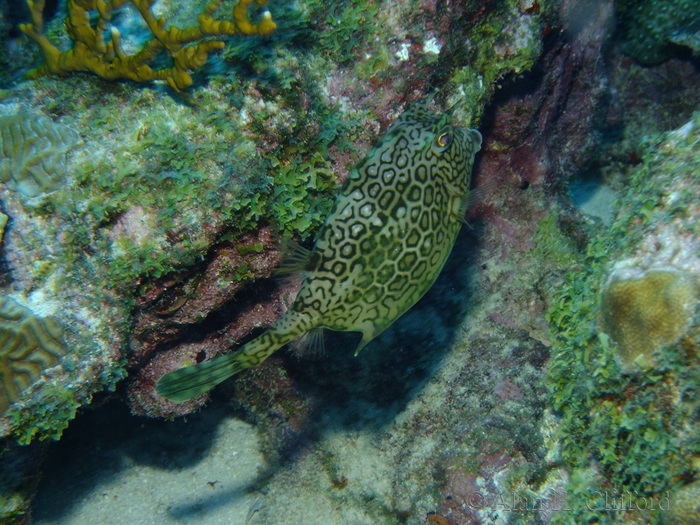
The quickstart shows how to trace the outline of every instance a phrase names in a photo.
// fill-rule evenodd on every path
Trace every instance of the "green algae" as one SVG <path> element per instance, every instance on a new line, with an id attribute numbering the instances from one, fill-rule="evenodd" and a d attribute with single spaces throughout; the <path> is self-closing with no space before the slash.
<path id="1" fill-rule="evenodd" d="M 138 278 L 157 278 L 192 265 L 210 244 L 188 234 L 188 223 L 197 223 L 205 209 L 212 220 L 229 224 L 240 234 L 256 230 L 262 223 L 274 224 L 282 234 L 308 237 L 321 225 L 328 211 L 335 188 L 335 181 L 329 162 L 315 152 L 306 158 L 300 154 L 291 162 L 271 154 L 256 160 L 250 141 L 242 137 L 240 127 L 223 119 L 211 108 L 211 113 L 202 116 L 207 128 L 181 110 L 170 111 L 170 116 L 181 114 L 184 120 L 156 119 L 142 126 L 100 158 L 87 158 L 76 170 L 77 195 L 63 194 L 56 199 L 50 212 L 64 219 L 71 226 L 63 234 L 66 260 L 55 262 L 70 267 L 80 260 L 90 265 L 94 262 L 84 251 L 99 252 L 104 262 L 97 269 L 110 287 L 127 285 Z M 110 114 L 108 103 L 94 118 L 104 132 L 112 130 L 123 133 L 127 123 L 122 124 Z M 116 235 L 114 230 L 125 227 L 123 221 L 130 214 L 137 214 L 137 226 L 148 234 Z M 255 175 L 246 180 L 241 173 L 269 173 L 256 181 Z M 225 145 L 239 144 L 232 154 Z M 213 100 L 202 99 L 202 111 Z M 266 120 L 265 114 L 256 114 L 255 119 Z"/>
<path id="2" fill-rule="evenodd" d="M 620 40 L 622 49 L 645 65 L 654 65 L 676 54 L 676 50 L 673 45 L 674 41 L 679 41 L 677 34 L 692 26 L 697 19 L 700 11 L 700 3 L 696 0 L 666 0 L 662 2 L 650 0 L 624 0 L 618 3 L 618 11 L 621 16 Z"/>
<path id="3" fill-rule="evenodd" d="M 558 215 L 555 211 L 551 211 L 548 215 L 540 220 L 534 236 L 535 247 L 533 251 L 542 262 L 543 265 L 547 265 L 559 268 L 563 268 L 580 254 L 572 238 L 564 234 L 558 220 Z"/>

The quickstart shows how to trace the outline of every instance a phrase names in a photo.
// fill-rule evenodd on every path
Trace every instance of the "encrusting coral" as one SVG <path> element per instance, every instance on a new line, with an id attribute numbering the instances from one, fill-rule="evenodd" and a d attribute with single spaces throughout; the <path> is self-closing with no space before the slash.
<path id="1" fill-rule="evenodd" d="M 264 12 L 259 24 L 251 24 L 247 16 L 248 6 L 255 1 L 259 4 L 264 4 L 266 0 L 240 0 L 233 10 L 233 21 L 212 18 L 222 0 L 212 0 L 198 18 L 198 25 L 182 29 L 175 27 L 166 28 L 166 20 L 155 16 L 150 9 L 156 0 L 69 0 L 67 7 L 66 29 L 73 44 L 71 50 L 60 51 L 43 32 L 43 12 L 45 0 L 27 0 L 33 22 L 20 25 L 20 29 L 38 44 L 44 56 L 44 64 L 28 73 L 28 78 L 37 78 L 45 75 L 75 72 L 91 72 L 106 80 L 131 80 L 137 82 L 150 82 L 156 80 L 165 80 L 174 90 L 182 90 L 192 84 L 190 72 L 204 66 L 210 52 L 225 47 L 222 41 L 209 38 L 240 34 L 247 35 L 268 35 L 277 28 L 269 12 Z M 120 45 L 120 34 L 117 28 L 109 25 L 112 12 L 126 4 L 131 3 L 138 11 L 153 35 L 138 52 L 131 55 L 126 54 Z M 172 68 L 154 69 L 149 65 L 162 50 L 172 57 Z M 97 11 L 97 19 L 93 26 L 90 20 L 93 11 Z M 105 33 L 109 27 L 112 41 L 105 42 Z"/>
<path id="2" fill-rule="evenodd" d="M 700 332 L 695 316 L 697 310 L 700 243 L 697 164 L 700 157 L 700 113 L 693 120 L 646 145 L 641 162 L 629 175 L 628 186 L 616 203 L 616 215 L 611 225 L 588 241 L 585 261 L 574 266 L 555 295 L 547 317 L 553 333 L 552 352 L 547 372 L 550 401 L 559 418 L 557 448 L 570 477 L 565 490 L 572 514 L 555 516 L 551 523 L 630 523 L 629 514 L 606 515 L 583 504 L 596 490 L 611 490 L 610 496 L 660 502 L 644 516 L 643 522 L 666 523 L 697 523 L 691 509 L 698 493 L 696 486 L 688 485 L 687 492 L 680 492 L 679 484 L 696 480 L 700 450 L 697 391 Z"/>
<path id="3" fill-rule="evenodd" d="M 614 279 L 603 291 L 601 303 L 601 311 L 603 330 L 619 344 L 623 367 L 629 370 L 633 365 L 650 366 L 653 352 L 662 346 L 674 343 L 686 332 L 692 319 L 698 299 L 698 286 L 692 276 L 676 271 L 655 270 L 647 272 L 638 278 L 628 279 Z"/>

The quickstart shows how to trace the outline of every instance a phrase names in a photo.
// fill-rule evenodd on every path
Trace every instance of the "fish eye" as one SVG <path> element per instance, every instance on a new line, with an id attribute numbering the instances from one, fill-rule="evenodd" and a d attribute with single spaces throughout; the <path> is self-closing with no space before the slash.
<path id="1" fill-rule="evenodd" d="M 437 134 L 434 145 L 437 151 L 442 152 L 451 144 L 452 140 L 452 132 L 448 130 L 441 132 Z"/>

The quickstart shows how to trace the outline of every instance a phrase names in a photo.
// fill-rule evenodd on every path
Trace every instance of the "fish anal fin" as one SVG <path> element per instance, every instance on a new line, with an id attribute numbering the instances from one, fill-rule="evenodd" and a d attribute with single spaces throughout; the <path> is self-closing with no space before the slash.
<path id="1" fill-rule="evenodd" d="M 325 343 L 324 330 L 321 326 L 310 330 L 295 339 L 290 345 L 294 352 L 300 356 L 314 358 L 325 354 Z"/>

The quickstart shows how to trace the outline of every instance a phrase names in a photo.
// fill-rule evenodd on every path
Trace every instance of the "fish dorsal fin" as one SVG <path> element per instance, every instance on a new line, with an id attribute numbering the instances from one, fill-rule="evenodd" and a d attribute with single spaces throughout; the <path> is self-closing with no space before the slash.
<path id="1" fill-rule="evenodd" d="M 281 264 L 274 272 L 279 275 L 289 275 L 299 273 L 305 274 L 312 273 L 318 268 L 320 258 L 318 253 L 302 246 L 293 240 L 286 238 L 282 240 L 281 249 L 283 255 L 283 259 Z"/>

